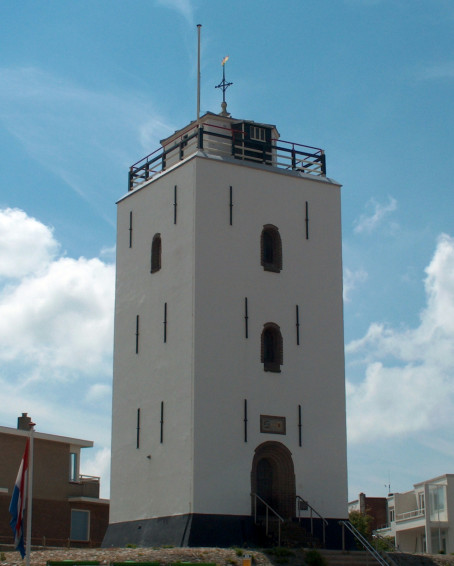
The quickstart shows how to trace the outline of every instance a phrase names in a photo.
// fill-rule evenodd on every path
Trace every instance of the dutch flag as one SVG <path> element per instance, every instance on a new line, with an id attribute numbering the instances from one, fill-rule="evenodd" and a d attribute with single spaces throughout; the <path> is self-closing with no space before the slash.
<path id="1" fill-rule="evenodd" d="M 24 516 L 26 507 L 27 491 L 29 464 L 30 439 L 27 439 L 24 453 L 16 480 L 10 505 L 9 510 L 12 517 L 10 524 L 13 530 L 15 541 L 15 547 L 21 554 L 23 559 L 25 555 L 24 536 Z"/>

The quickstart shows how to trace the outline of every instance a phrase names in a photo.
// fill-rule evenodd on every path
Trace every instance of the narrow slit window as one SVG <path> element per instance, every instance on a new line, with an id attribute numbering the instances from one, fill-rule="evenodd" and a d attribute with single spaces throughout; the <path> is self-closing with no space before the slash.
<path id="1" fill-rule="evenodd" d="M 248 416 L 247 399 L 244 399 L 244 442 L 247 442 L 248 440 L 248 434 L 247 436 L 248 428 Z"/>
<path id="2" fill-rule="evenodd" d="M 301 405 L 298 405 L 298 431 L 299 445 L 301 448 L 302 444 L 302 412 Z"/>
<path id="3" fill-rule="evenodd" d="M 155 234 L 152 241 L 151 252 L 151 273 L 155 273 L 161 269 L 162 249 L 161 234 Z"/>
<path id="4" fill-rule="evenodd" d="M 129 216 L 129 248 L 132 248 L 132 243 L 133 225 L 133 215 L 132 211 L 130 211 Z"/>
<path id="5" fill-rule="evenodd" d="M 296 344 L 299 345 L 300 345 L 300 328 L 299 311 L 299 307 L 300 306 L 296 305 Z"/>
<path id="6" fill-rule="evenodd" d="M 136 322 L 135 341 L 135 351 L 137 355 L 139 352 L 139 315 L 136 315 Z"/>
<path id="7" fill-rule="evenodd" d="M 160 442 L 162 445 L 163 441 L 164 423 L 164 401 L 161 401 L 161 406 L 160 425 Z"/>

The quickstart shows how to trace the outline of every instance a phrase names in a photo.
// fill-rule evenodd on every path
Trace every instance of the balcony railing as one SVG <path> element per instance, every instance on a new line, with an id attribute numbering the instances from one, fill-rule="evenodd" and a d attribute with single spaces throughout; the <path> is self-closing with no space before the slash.
<path id="1" fill-rule="evenodd" d="M 212 155 L 227 156 L 241 160 L 254 162 L 276 167 L 287 170 L 293 170 L 316 176 L 326 176 L 326 161 L 325 154 L 322 149 L 276 139 L 272 139 L 270 143 L 257 144 L 246 138 L 246 134 L 241 131 L 227 128 L 213 124 L 206 123 L 202 125 L 196 124 L 184 130 L 171 144 L 159 148 L 130 167 L 128 183 L 128 190 L 131 191 L 157 174 L 165 170 L 200 150 Z"/>
<path id="2" fill-rule="evenodd" d="M 422 509 L 418 509 L 402 513 L 397 514 L 396 517 L 396 521 L 402 521 L 410 519 L 424 517 L 425 515 L 425 510 L 424 508 Z"/>
<path id="3" fill-rule="evenodd" d="M 95 476 L 78 475 L 78 479 L 74 480 L 70 480 L 69 497 L 84 497 L 99 498 L 100 484 L 100 478 Z"/>

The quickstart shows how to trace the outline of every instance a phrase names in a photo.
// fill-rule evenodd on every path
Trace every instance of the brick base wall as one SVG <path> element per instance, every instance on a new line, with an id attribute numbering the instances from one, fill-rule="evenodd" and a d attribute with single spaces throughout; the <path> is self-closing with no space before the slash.
<path id="1" fill-rule="evenodd" d="M 32 543 L 37 545 L 56 546 L 65 546 L 69 544 L 71 519 L 71 509 L 90 510 L 90 540 L 86 543 L 78 543 L 83 546 L 100 546 L 104 537 L 108 525 L 109 507 L 108 503 L 93 503 L 85 501 L 78 502 L 34 499 L 32 514 Z M 9 508 L 11 496 L 0 494 L 0 543 L 6 544 L 13 543 L 13 534 L 9 524 L 10 520 Z"/>

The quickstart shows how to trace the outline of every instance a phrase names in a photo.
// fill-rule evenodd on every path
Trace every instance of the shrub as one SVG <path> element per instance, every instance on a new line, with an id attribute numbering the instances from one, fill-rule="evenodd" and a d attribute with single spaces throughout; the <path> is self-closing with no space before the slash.
<path id="1" fill-rule="evenodd" d="M 284 547 L 275 547 L 265 550 L 266 553 L 273 556 L 283 558 L 293 556 L 295 556 L 295 553 L 289 549 Z"/>
<path id="2" fill-rule="evenodd" d="M 306 565 L 311 566 L 326 566 L 327 564 L 326 560 L 319 551 L 315 550 L 310 550 L 305 553 L 305 561 Z"/>

